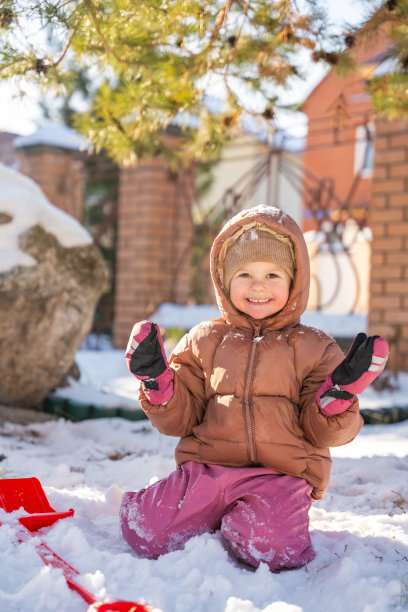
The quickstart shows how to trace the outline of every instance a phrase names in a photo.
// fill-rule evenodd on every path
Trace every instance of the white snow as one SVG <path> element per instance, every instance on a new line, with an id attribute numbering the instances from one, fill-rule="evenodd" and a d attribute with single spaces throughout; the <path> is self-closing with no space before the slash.
<path id="1" fill-rule="evenodd" d="M 257 205 L 259 206 L 252 207 L 248 209 L 244 209 L 236 214 L 226 222 L 221 231 L 222 234 L 226 229 L 239 221 L 246 219 L 251 219 L 252 217 L 256 217 L 262 214 L 274 218 L 278 218 L 278 223 L 282 223 L 283 220 L 287 217 L 286 213 L 279 208 L 267 205 Z"/>
<path id="2" fill-rule="evenodd" d="M 308 326 L 321 330 L 331 336 L 339 338 L 345 337 L 348 338 L 354 338 L 358 333 L 367 331 L 367 315 L 360 313 L 350 313 L 340 314 L 309 310 L 304 312 L 301 316 L 301 323 Z"/>
<path id="3" fill-rule="evenodd" d="M 0 272 L 5 272 L 19 265 L 26 266 L 36 265 L 36 260 L 19 249 L 18 242 L 19 236 L 35 225 L 40 225 L 48 232 L 54 235 L 62 246 L 67 248 L 92 244 L 92 238 L 86 229 L 76 220 L 50 203 L 36 183 L 20 173 L 0 163 L 0 182 L 1 186 L 0 201 L 0 212 L 10 216 L 13 220 L 0 224 Z"/>
<path id="4" fill-rule="evenodd" d="M 118 512 L 122 491 L 140 489 L 166 476 L 175 468 L 173 456 L 176 439 L 160 435 L 147 420 L 134 422 L 117 418 L 91 420 L 75 423 L 62 420 L 24 426 L 8 423 L 0 427 L 0 478 L 38 477 L 51 504 L 57 510 L 75 509 L 75 515 L 43 530 L 38 536 L 81 573 L 80 583 L 100 599 L 114 598 L 145 602 L 164 612 L 342 612 L 381 612 L 408 609 L 408 421 L 390 425 L 366 425 L 353 443 L 332 450 L 334 463 L 330 487 L 324 500 L 314 503 L 310 512 L 312 543 L 318 555 L 306 568 L 273 574 L 263 564 L 256 572 L 241 567 L 228 555 L 219 533 L 197 536 L 187 543 L 185 550 L 171 553 L 155 561 L 138 558 L 121 537 Z M 9 612 L 86 612 L 87 604 L 66 586 L 60 570 L 46 567 L 36 553 L 31 542 L 17 544 L 12 524 L 21 511 L 8 514 L 0 510 L 0 543 L 0 586 L 0 609 Z M 123 351 L 88 351 L 78 352 L 80 364 L 85 371 L 89 394 L 98 387 L 117 392 L 126 379 Z M 124 367 L 119 367 L 119 355 Z"/>
<path id="5" fill-rule="evenodd" d="M 77 352 L 75 359 L 81 374 L 80 380 L 69 379 L 70 385 L 66 387 L 58 388 L 53 395 L 84 403 L 107 407 L 139 408 L 138 396 L 139 382 L 134 377 L 130 376 L 124 357 L 126 351 L 110 349 L 101 351 L 84 349 Z"/>
<path id="6" fill-rule="evenodd" d="M 181 327 L 187 330 L 202 322 L 221 317 L 218 307 L 214 305 L 181 305 L 168 302 L 162 304 L 151 317 L 152 321 L 165 328 L 169 328 L 173 327 L 177 328 Z"/>
<path id="7" fill-rule="evenodd" d="M 238 241 L 239 242 L 245 242 L 249 240 L 258 240 L 259 238 L 259 236 L 257 232 L 253 227 L 249 232 L 244 232 L 240 237 Z"/>
<path id="8" fill-rule="evenodd" d="M 57 147 L 65 149 L 76 150 L 85 150 L 90 146 L 85 138 L 69 127 L 61 124 L 47 124 L 37 129 L 36 131 L 29 135 L 17 136 L 13 142 L 13 146 L 19 148 L 40 145 L 45 145 Z"/>

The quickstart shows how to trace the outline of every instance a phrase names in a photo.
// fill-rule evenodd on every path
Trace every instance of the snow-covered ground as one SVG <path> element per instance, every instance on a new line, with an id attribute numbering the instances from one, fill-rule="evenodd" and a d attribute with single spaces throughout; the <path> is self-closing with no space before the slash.
<path id="1" fill-rule="evenodd" d="M 122 491 L 139 489 L 174 470 L 173 452 L 176 440 L 162 436 L 146 421 L 133 422 L 117 418 L 73 423 L 61 420 L 26 426 L 7 424 L 0 429 L 2 478 L 38 476 L 51 504 L 56 510 L 75 509 L 75 515 L 43 530 L 41 537 L 59 554 L 80 572 L 82 585 L 101 599 L 108 597 L 146 602 L 165 612 L 325 612 L 380 612 L 408 609 L 408 422 L 382 426 L 366 426 L 354 442 L 333 451 L 334 465 L 331 484 L 324 500 L 314 503 L 311 510 L 312 541 L 318 555 L 306 568 L 273 574 L 264 566 L 253 572 L 238 566 L 228 555 L 218 533 L 199 536 L 188 542 L 184 551 L 174 552 L 155 561 L 138 559 L 123 540 L 119 531 L 118 510 Z M 85 612 L 87 604 L 67 587 L 60 571 L 45 566 L 35 552 L 32 542 L 17 544 L 12 525 L 2 525 L 0 532 L 0 608 L 9 612 Z M 15 517 L 0 510 L 0 522 L 8 522 Z"/>
<path id="2" fill-rule="evenodd" d="M 0 478 L 15 478 L 36 476 L 42 484 L 52 506 L 57 510 L 75 509 L 75 515 L 43 530 L 41 536 L 52 548 L 81 573 L 80 583 L 100 599 L 112 598 L 146 602 L 164 612 L 342 612 L 380 612 L 408 609 L 408 421 L 390 425 L 365 425 L 356 440 L 350 444 L 333 450 L 334 464 L 331 483 L 325 499 L 313 504 L 310 515 L 313 544 L 318 555 L 306 568 L 272 574 L 263 565 L 255 572 L 241 567 L 230 558 L 218 533 L 199 536 L 188 542 L 184 551 L 174 552 L 155 561 L 138 559 L 123 540 L 119 528 L 118 511 L 122 491 L 139 489 L 169 474 L 174 468 L 173 452 L 177 440 L 160 435 L 147 421 L 131 421 L 115 418 L 90 420 L 76 423 L 61 420 L 23 426 L 7 423 L 0 428 Z M 16 513 L 8 514 L 0 510 L 0 567 L 0 609 L 9 612 L 85 612 L 88 604 L 67 587 L 60 570 L 45 567 L 35 551 L 32 542 L 18 544 L 13 529 Z M 136 407 L 137 384 L 127 372 L 122 351 L 83 351 L 78 352 L 78 362 L 82 372 L 82 379 L 64 391 L 68 396 L 87 401 L 123 402 Z"/>

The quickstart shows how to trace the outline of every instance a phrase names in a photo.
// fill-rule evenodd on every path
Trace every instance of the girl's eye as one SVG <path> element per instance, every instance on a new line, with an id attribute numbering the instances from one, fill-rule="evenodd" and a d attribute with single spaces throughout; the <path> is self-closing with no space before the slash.
<path id="1" fill-rule="evenodd" d="M 273 273 L 269 273 L 267 276 L 267 278 L 278 278 L 277 274 Z"/>
<path id="2" fill-rule="evenodd" d="M 239 277 L 245 278 L 249 278 L 250 275 L 247 273 L 242 272 L 242 273 L 239 274 Z"/>

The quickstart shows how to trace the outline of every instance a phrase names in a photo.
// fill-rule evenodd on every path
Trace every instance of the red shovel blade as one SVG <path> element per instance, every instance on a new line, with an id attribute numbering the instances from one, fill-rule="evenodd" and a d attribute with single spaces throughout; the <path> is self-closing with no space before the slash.
<path id="1" fill-rule="evenodd" d="M 30 514 L 35 513 L 52 512 L 54 511 L 50 505 L 46 496 L 38 479 L 34 477 L 30 478 L 4 479 L 0 479 L 0 506 L 7 512 L 11 512 L 22 507 Z"/>
<path id="2" fill-rule="evenodd" d="M 0 479 L 0 506 L 8 513 L 23 507 L 25 511 L 29 513 L 27 516 L 20 517 L 20 523 L 31 531 L 35 531 L 41 528 L 49 526 L 59 519 L 73 516 L 75 510 L 71 509 L 65 512 L 57 512 L 51 507 L 40 483 L 36 477 L 30 478 L 6 479 Z"/>
<path id="3" fill-rule="evenodd" d="M 117 601 L 110 603 L 97 603 L 92 605 L 88 608 L 87 612 L 151 612 L 152 608 L 139 604 L 126 601 Z"/>

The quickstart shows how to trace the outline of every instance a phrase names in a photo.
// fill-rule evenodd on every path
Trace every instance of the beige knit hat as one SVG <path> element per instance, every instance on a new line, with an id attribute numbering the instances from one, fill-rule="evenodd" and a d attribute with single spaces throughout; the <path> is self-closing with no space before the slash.
<path id="1" fill-rule="evenodd" d="M 293 248 L 289 238 L 271 231 L 263 231 L 257 227 L 253 227 L 244 231 L 240 235 L 229 247 L 226 253 L 223 265 L 223 284 L 226 290 L 229 292 L 231 280 L 235 272 L 242 266 L 248 263 L 257 261 L 270 262 L 278 265 L 286 271 L 292 281 L 294 277 L 295 265 Z"/>

